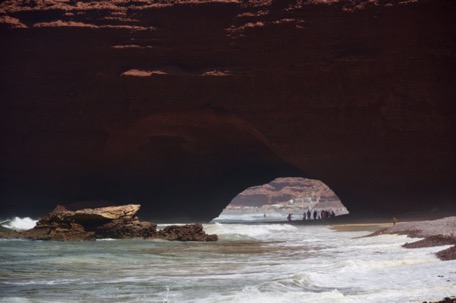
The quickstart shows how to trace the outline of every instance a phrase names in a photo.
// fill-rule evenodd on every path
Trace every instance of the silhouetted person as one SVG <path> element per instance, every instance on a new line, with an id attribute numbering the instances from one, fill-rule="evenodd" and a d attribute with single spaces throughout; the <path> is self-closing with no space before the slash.
<path id="1" fill-rule="evenodd" d="M 318 219 L 317 218 L 317 212 L 315 209 L 313 215 L 314 220 Z"/>
<path id="2" fill-rule="evenodd" d="M 292 215 L 290 213 L 287 218 L 287 219 L 290 223 L 292 219 Z"/>

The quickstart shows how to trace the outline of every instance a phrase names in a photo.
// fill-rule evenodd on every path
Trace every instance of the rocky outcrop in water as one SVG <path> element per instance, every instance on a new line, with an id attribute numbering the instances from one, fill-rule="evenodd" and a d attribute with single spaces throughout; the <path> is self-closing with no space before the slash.
<path id="1" fill-rule="evenodd" d="M 157 225 L 153 223 L 149 222 L 143 222 L 139 221 L 139 219 L 135 217 L 134 219 L 130 220 L 114 220 L 98 227 L 95 230 L 97 237 L 104 238 L 133 238 L 137 237 L 146 238 L 152 238 L 157 237 Z"/>
<path id="2" fill-rule="evenodd" d="M 157 238 L 169 240 L 188 241 L 218 241 L 217 235 L 206 235 L 201 224 L 191 224 L 183 226 L 169 226 L 162 230 L 157 230 L 157 225 L 150 222 L 140 221 L 136 214 L 140 208 L 140 205 L 134 204 L 129 205 L 104 207 L 102 208 L 92 208 L 74 211 L 67 210 L 65 207 L 59 205 L 51 212 L 39 220 L 34 228 L 26 231 L 16 232 L 0 233 L 0 238 L 23 238 L 37 240 L 75 241 L 88 240 L 93 240 L 99 238 L 113 238 L 117 239 L 136 238 L 152 239 Z"/>
<path id="3" fill-rule="evenodd" d="M 188 241 L 217 241 L 218 239 L 217 235 L 208 235 L 204 232 L 202 224 L 193 224 L 191 225 L 178 226 L 176 225 L 168 226 L 159 232 L 159 237 L 169 240 Z"/>

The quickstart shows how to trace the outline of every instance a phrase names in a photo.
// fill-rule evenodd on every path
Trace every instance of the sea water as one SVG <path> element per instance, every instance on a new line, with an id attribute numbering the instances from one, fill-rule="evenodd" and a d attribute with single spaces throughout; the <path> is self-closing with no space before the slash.
<path id="1" fill-rule="evenodd" d="M 219 234 L 219 242 L 173 242 L 161 240 L 114 240 L 108 239 L 84 242 L 64 242 L 17 240 L 0 240 L 0 302 L 158 302 L 162 303 L 181 302 L 260 302 L 382 302 L 422 302 L 426 300 L 439 300 L 456 294 L 456 261 L 439 261 L 433 253 L 447 247 L 436 247 L 417 249 L 405 249 L 400 245 L 412 240 L 402 235 L 385 235 L 374 237 L 362 237 L 369 232 L 335 232 L 328 226 L 295 226 L 284 224 L 209 224 L 204 226 L 207 233 Z"/>

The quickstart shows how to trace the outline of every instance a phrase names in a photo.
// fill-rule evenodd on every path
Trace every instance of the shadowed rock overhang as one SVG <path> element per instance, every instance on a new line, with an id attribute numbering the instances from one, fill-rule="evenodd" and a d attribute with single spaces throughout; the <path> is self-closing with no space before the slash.
<path id="1" fill-rule="evenodd" d="M 234 196 L 249 186 L 265 183 L 279 176 L 299 176 L 316 178 L 328 184 L 352 212 L 369 208 L 394 212 L 454 204 L 456 171 L 455 112 L 455 24 L 456 2 L 451 0 L 385 1 L 159 1 L 6 1 L 0 3 L 0 62 L 1 136 L 0 153 L 1 213 L 7 215 L 43 215 L 56 204 L 83 200 L 106 199 L 121 203 L 139 201 L 143 206 L 141 215 L 153 219 L 208 220 L 216 216 Z"/>

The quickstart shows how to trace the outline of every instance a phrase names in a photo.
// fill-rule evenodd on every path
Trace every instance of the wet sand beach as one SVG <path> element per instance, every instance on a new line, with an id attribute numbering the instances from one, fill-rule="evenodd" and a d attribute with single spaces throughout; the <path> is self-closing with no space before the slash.
<path id="1" fill-rule="evenodd" d="M 373 232 L 390 227 L 393 223 L 354 223 L 352 224 L 338 224 L 331 226 L 331 229 L 335 231 L 342 232 L 353 232 L 364 231 Z"/>

